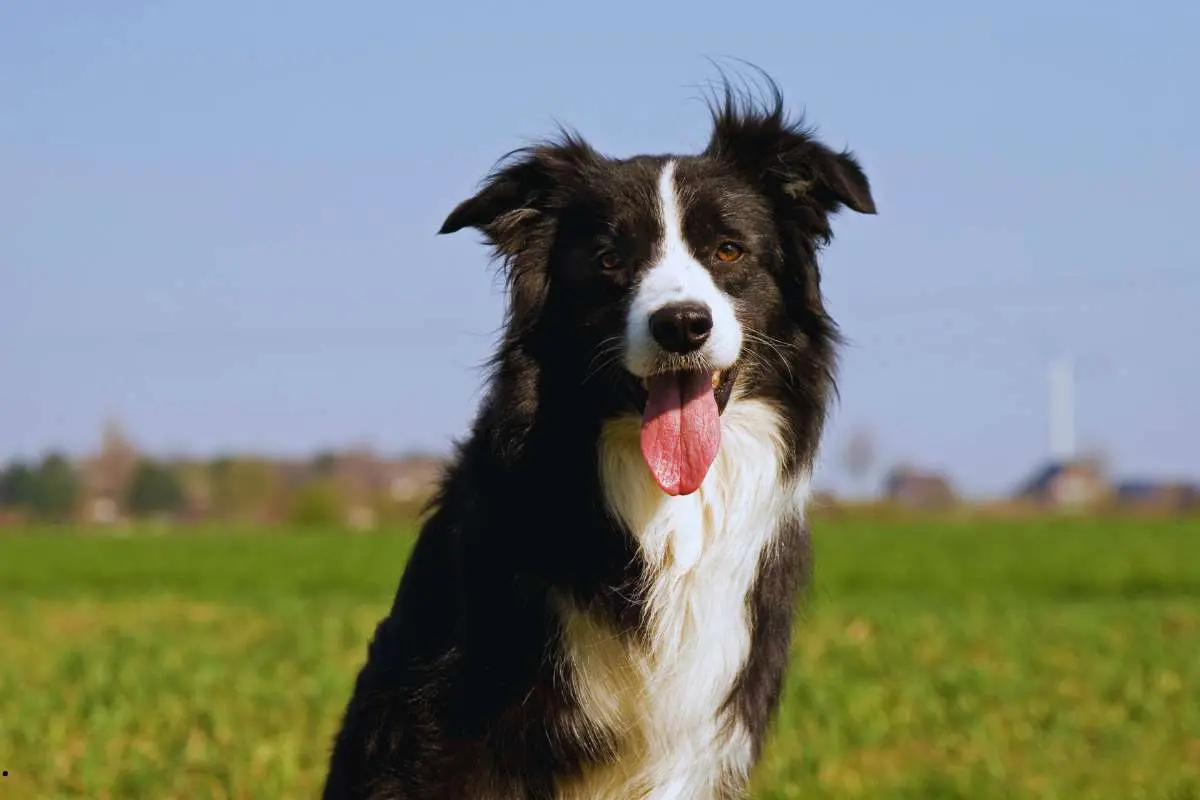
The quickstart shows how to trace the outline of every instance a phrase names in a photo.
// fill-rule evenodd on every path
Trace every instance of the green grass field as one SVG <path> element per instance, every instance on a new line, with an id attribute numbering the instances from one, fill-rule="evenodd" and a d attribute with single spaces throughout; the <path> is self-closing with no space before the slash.
<path id="1" fill-rule="evenodd" d="M 797 625 L 794 659 L 776 732 L 756 778 L 756 798 L 1200 798 L 1200 521 L 1071 520 L 974 523 L 817 522 L 817 589 Z M 319 788 L 329 741 L 374 624 L 389 602 L 410 542 L 405 535 L 262 533 L 108 536 L 42 530 L 0 537 L 0 769 L 0 798 L 314 798 Z"/>

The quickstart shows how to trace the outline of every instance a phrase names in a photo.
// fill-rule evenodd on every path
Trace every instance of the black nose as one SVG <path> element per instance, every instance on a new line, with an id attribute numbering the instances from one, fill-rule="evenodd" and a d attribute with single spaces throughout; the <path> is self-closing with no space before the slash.
<path id="1" fill-rule="evenodd" d="M 713 324 L 711 313 L 706 305 L 695 302 L 684 302 L 665 306 L 651 314 L 649 323 L 652 335 L 661 347 L 670 352 L 684 354 L 694 351 L 701 347 L 709 337 Z"/>

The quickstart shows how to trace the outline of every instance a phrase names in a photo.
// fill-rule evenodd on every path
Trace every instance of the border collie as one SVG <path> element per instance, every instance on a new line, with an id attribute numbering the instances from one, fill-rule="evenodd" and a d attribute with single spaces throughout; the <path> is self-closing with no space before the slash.
<path id="1" fill-rule="evenodd" d="M 780 90 L 771 79 L 768 103 L 725 87 L 712 103 L 712 138 L 700 154 L 607 158 L 574 133 L 510 154 L 471 197 L 452 210 L 439 233 L 477 229 L 503 264 L 507 285 L 506 321 L 478 416 L 439 485 L 389 612 L 376 629 L 332 749 L 325 799 L 454 800 L 702 800 L 743 797 L 779 701 L 796 607 L 809 570 L 810 548 L 805 514 L 812 465 L 831 397 L 838 332 L 823 305 L 816 254 L 831 238 L 830 217 L 843 207 L 869 215 L 876 210 L 867 178 L 852 153 L 831 150 L 785 113 Z"/>

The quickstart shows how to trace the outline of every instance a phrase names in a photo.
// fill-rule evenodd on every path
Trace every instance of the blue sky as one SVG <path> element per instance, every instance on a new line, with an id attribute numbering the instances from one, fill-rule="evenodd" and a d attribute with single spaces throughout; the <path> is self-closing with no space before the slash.
<path id="1" fill-rule="evenodd" d="M 0 9 L 0 457 L 94 448 L 103 419 L 116 414 L 145 449 L 200 454 L 243 448 L 289 453 L 358 441 L 389 449 L 442 448 L 470 422 L 502 304 L 499 286 L 474 235 L 434 236 L 442 219 L 504 152 L 567 123 L 611 155 L 698 150 L 708 135 L 699 87 L 717 74 L 705 57 L 739 56 L 768 70 L 832 145 L 855 148 L 873 181 L 879 217 L 842 216 L 823 262 L 828 301 L 850 340 L 820 476 L 828 485 L 846 485 L 836 460 L 849 433 L 866 426 L 875 436 L 882 466 L 903 459 L 946 470 L 971 493 L 1005 491 L 1047 453 L 1047 364 L 1058 352 L 1076 355 L 1079 442 L 1104 451 L 1121 474 L 1200 475 L 1200 271 L 1196 216 L 1200 210 L 1200 5 L 1181 3 L 823 3 L 607 2 L 603 4 L 318 2 L 173 2 L 17 0 Z"/>

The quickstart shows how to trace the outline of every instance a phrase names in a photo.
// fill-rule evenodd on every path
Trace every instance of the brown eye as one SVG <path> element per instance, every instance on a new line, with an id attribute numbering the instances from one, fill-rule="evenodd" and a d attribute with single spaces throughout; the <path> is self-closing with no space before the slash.
<path id="1" fill-rule="evenodd" d="M 600 263 L 603 269 L 608 270 L 612 270 L 618 267 L 620 263 L 619 259 L 615 253 L 610 252 L 606 252 L 601 255 Z"/>
<path id="2" fill-rule="evenodd" d="M 715 250 L 715 256 L 718 261 L 725 263 L 732 263 L 737 261 L 744 255 L 745 251 L 744 247 L 734 242 L 724 242 Z"/>

